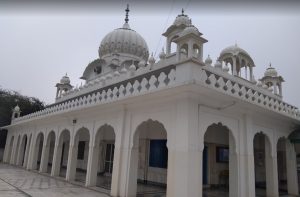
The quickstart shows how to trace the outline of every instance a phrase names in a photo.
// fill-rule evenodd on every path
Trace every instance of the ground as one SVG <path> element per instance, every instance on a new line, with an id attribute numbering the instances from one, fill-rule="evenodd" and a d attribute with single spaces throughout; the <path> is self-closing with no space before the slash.
<path id="1" fill-rule="evenodd" d="M 108 195 L 99 191 L 95 191 L 91 189 L 88 189 L 78 185 L 68 183 L 66 181 L 54 178 L 34 172 L 25 170 L 20 168 L 0 163 L 0 191 L 1 197 L 19 197 L 28 196 L 36 197 L 45 196 L 49 197 L 66 196 L 80 196 L 91 197 L 108 197 Z"/>
<path id="2" fill-rule="evenodd" d="M 41 174 L 37 172 L 33 171 L 29 171 L 18 167 L 6 164 L 0 163 L 0 197 L 38 197 L 42 196 L 49 197 L 65 196 L 63 197 L 74 196 L 97 197 L 108 197 L 111 195 L 108 195 L 109 191 L 98 187 L 92 188 L 87 188 L 77 183 L 70 183 L 64 180 L 60 177 L 55 178 L 50 176 L 46 174 Z M 226 191 L 218 190 L 213 190 L 205 189 L 203 195 L 205 197 L 228 197 L 228 193 Z M 155 194 L 138 195 L 145 197 L 165 197 L 165 194 L 158 192 Z M 289 197 L 283 195 L 280 197 Z M 258 194 L 257 197 L 262 196 Z"/>

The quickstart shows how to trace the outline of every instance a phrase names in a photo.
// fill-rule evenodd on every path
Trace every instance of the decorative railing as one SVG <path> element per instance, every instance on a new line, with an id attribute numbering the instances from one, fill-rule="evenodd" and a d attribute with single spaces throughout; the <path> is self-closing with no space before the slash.
<path id="1" fill-rule="evenodd" d="M 297 108 L 282 101 L 282 99 L 272 93 L 272 92 L 246 80 L 231 75 L 226 72 L 211 66 L 203 66 L 202 63 L 198 65 L 200 75 L 193 75 L 195 79 L 186 79 L 187 81 L 183 83 L 182 79 L 175 77 L 183 75 L 175 65 L 163 66 L 158 66 L 154 69 L 146 68 L 142 68 L 121 73 L 114 74 L 114 77 L 108 75 L 104 78 L 93 81 L 81 88 L 65 95 L 55 103 L 40 111 L 17 118 L 12 122 L 15 123 L 28 120 L 34 118 L 55 114 L 87 107 L 111 102 L 163 89 L 166 87 L 172 87 L 194 81 L 198 82 L 202 85 L 223 93 L 270 110 L 275 111 L 284 115 L 300 120 L 300 113 Z M 191 69 L 187 65 L 186 69 Z"/>
<path id="2" fill-rule="evenodd" d="M 202 83 L 202 84 L 206 86 L 235 97 L 248 102 L 253 103 L 270 110 L 275 111 L 294 118 L 300 119 L 300 113 L 298 108 L 284 102 L 279 97 L 275 95 L 267 89 L 262 88 L 257 86 L 257 85 L 250 82 L 231 75 L 219 69 L 213 68 L 215 67 L 205 66 L 202 70 L 199 79 Z"/>
<path id="3" fill-rule="evenodd" d="M 142 75 L 134 76 L 131 78 L 111 85 L 107 85 L 98 89 L 58 103 L 53 104 L 45 109 L 40 111 L 35 112 L 18 118 L 14 120 L 14 124 L 15 123 L 33 118 L 39 117 L 51 114 L 68 111 L 90 106 L 107 103 L 125 98 L 139 95 L 162 89 L 168 86 L 172 86 L 175 82 L 175 66 L 171 66 L 173 65 L 160 69 L 151 71 Z M 135 72 L 139 72 L 138 70 Z"/>

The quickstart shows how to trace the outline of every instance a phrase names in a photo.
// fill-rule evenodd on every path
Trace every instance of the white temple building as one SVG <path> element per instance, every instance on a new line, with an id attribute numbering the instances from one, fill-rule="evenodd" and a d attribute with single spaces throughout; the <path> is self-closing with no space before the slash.
<path id="1" fill-rule="evenodd" d="M 8 134 L 4 155 L 4 162 L 45 173 L 58 177 L 62 177 L 71 182 L 80 182 L 87 187 L 103 187 L 112 197 L 132 197 L 158 191 L 169 197 L 202 197 L 204 189 L 221 187 L 229 188 L 227 192 L 229 197 L 255 197 L 262 188 L 263 196 L 278 197 L 282 190 L 291 195 L 299 195 L 295 146 L 288 137 L 292 132 L 295 125 L 300 123 L 300 113 L 298 108 L 283 101 L 282 86 L 283 78 L 272 66 L 263 65 L 268 67 L 261 79 L 256 80 L 254 76 L 255 63 L 248 52 L 236 45 L 225 48 L 214 61 L 209 57 L 203 58 L 204 45 L 207 41 L 184 12 L 178 15 L 173 23 L 163 34 L 166 38 L 165 50 L 160 51 L 159 60 L 150 55 L 146 41 L 129 24 L 127 7 L 125 22 L 123 26 L 112 31 L 103 38 L 99 47 L 99 57 L 87 65 L 81 77 L 86 83 L 79 87 L 72 86 L 68 76 L 63 76 L 57 85 L 56 101 L 45 109 L 22 117 L 21 110 L 17 105 L 13 111 L 11 125 L 6 126 Z M 177 46 L 173 51 L 172 43 Z"/>

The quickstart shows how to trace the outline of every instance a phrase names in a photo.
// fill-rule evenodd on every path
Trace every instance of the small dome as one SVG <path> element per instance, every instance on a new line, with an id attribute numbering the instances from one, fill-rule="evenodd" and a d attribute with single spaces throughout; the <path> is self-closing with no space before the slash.
<path id="1" fill-rule="evenodd" d="M 270 63 L 270 65 L 269 68 L 267 68 L 264 74 L 265 77 L 268 77 L 266 76 L 271 77 L 277 77 L 278 75 L 278 74 L 275 68 L 272 67 Z"/>
<path id="2" fill-rule="evenodd" d="M 166 55 L 164 51 L 164 48 L 162 48 L 162 50 L 159 54 L 159 58 L 161 59 L 165 59 Z"/>
<path id="3" fill-rule="evenodd" d="M 67 75 L 66 73 L 65 77 L 64 75 L 60 81 L 61 84 L 70 84 L 70 80 L 68 76 Z"/>
<path id="4" fill-rule="evenodd" d="M 191 25 L 187 27 L 183 30 L 182 35 L 190 34 L 194 34 L 199 36 L 200 34 L 199 30 L 195 27 L 195 26 Z"/>
<path id="5" fill-rule="evenodd" d="M 143 60 L 139 62 L 138 65 L 140 67 L 144 67 L 146 64 L 147 63 Z"/>
<path id="6" fill-rule="evenodd" d="M 222 63 L 218 60 L 217 60 L 214 66 L 214 67 L 218 69 L 222 69 Z"/>
<path id="7" fill-rule="evenodd" d="M 151 56 L 149 59 L 149 62 L 152 66 L 154 64 L 156 60 L 155 59 L 153 56 L 153 52 Z"/>
<path id="8" fill-rule="evenodd" d="M 223 66 L 223 71 L 225 72 L 229 72 L 230 68 L 229 68 L 228 64 L 225 64 L 224 68 Z"/>
<path id="9" fill-rule="evenodd" d="M 205 64 L 211 65 L 212 63 L 212 58 L 211 60 L 210 56 L 209 54 L 205 61 Z"/>
<path id="10" fill-rule="evenodd" d="M 182 14 L 178 15 L 175 20 L 173 24 L 174 25 L 178 26 L 183 25 L 187 26 L 191 25 L 191 21 L 189 17 L 188 16 L 184 14 L 184 10 L 182 8 Z"/>
<path id="11" fill-rule="evenodd" d="M 15 112 L 19 112 L 20 111 L 20 107 L 18 105 L 16 106 L 15 106 L 14 110 Z"/>
<path id="12" fill-rule="evenodd" d="M 247 51 L 241 48 L 236 44 L 232 46 L 230 46 L 222 50 L 220 54 L 220 61 L 223 61 L 228 62 L 224 60 L 230 58 L 231 59 L 232 56 L 238 56 L 242 59 L 247 61 L 249 65 L 254 67 L 255 65 L 253 60 Z"/>
<path id="13" fill-rule="evenodd" d="M 101 59 L 107 55 L 111 55 L 114 53 L 120 53 L 129 54 L 136 57 L 138 59 L 144 59 L 146 62 L 149 56 L 149 53 L 147 44 L 143 37 L 135 31 L 131 29 L 130 28 L 128 24 L 129 23 L 125 23 L 122 28 L 119 28 L 114 30 L 106 35 L 101 42 L 99 49 L 99 55 L 100 59 Z"/>
<path id="14" fill-rule="evenodd" d="M 244 54 L 249 56 L 250 58 L 250 56 L 247 51 L 237 46 L 239 45 L 236 44 L 232 46 L 230 46 L 222 50 L 220 55 L 224 55 L 230 53 L 228 54 L 237 55 L 240 53 L 244 53 Z"/>

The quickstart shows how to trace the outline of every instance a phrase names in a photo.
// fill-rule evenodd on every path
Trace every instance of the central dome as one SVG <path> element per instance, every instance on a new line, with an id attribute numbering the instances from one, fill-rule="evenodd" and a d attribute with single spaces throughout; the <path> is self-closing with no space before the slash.
<path id="1" fill-rule="evenodd" d="M 102 59 L 108 56 L 112 56 L 113 54 L 128 55 L 132 56 L 133 57 L 137 60 L 142 60 L 147 61 L 149 56 L 149 54 L 148 47 L 146 42 L 140 34 L 133 30 L 129 27 L 128 23 L 125 23 L 122 28 L 119 28 L 114 30 L 106 35 L 101 42 L 99 49 L 99 55 L 100 59 Z"/>

